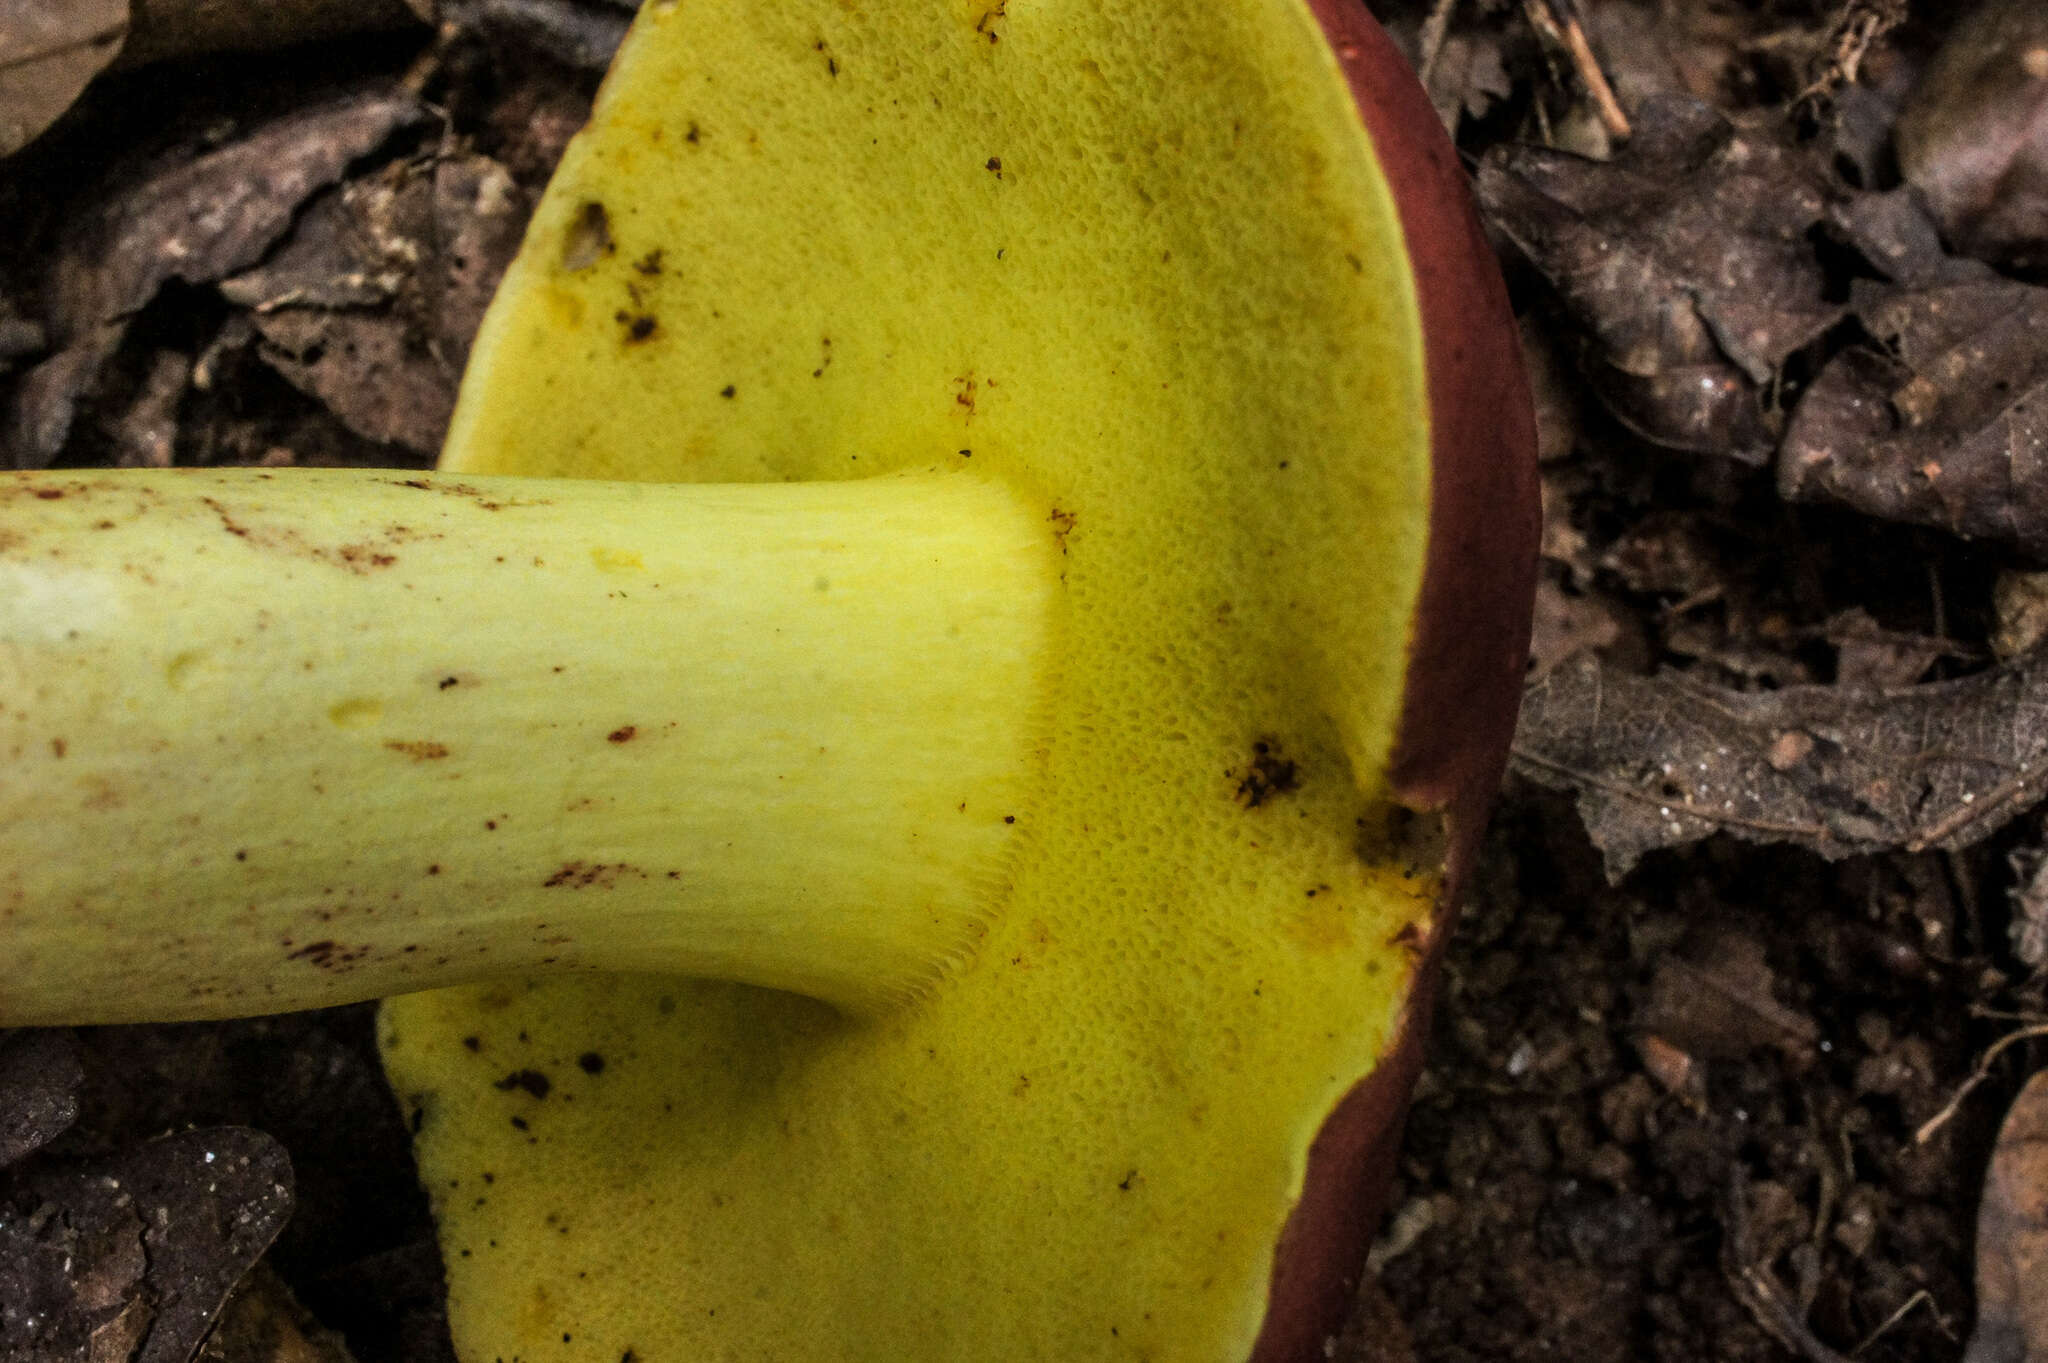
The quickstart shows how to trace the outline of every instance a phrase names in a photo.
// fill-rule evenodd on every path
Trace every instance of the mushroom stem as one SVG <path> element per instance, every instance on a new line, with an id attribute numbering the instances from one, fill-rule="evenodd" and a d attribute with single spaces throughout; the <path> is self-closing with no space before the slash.
<path id="1" fill-rule="evenodd" d="M 1044 513 L 999 484 L 956 472 L 807 485 L 657 485 L 370 472 L 221 470 L 31 474 L 0 488 L 0 1026 L 230 1016 L 336 1003 L 545 968 L 680 972 L 796 990 L 859 1011 L 912 996 L 971 944 L 1001 889 L 1040 763 L 1039 714 L 1060 564 Z"/>

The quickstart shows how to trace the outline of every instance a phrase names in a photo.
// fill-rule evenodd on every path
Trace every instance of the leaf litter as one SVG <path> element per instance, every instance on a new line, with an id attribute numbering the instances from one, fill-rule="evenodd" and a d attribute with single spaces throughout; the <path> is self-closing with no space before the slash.
<path id="1" fill-rule="evenodd" d="M 15 467 L 46 467 L 65 447 L 79 403 L 120 349 L 133 317 L 171 280 L 204 285 L 255 264 L 285 234 L 305 200 L 400 129 L 427 116 L 416 98 L 389 87 L 360 90 L 287 114 L 213 150 L 111 175 L 67 227 L 62 244 L 46 268 L 42 321 L 56 351 L 27 372 L 16 386 L 4 434 Z"/>
<path id="2" fill-rule="evenodd" d="M 1512 759 L 1516 770 L 1542 785 L 1574 791 L 1589 834 L 1605 858 L 1609 877 L 1622 878 L 1649 851 L 1685 845 L 1719 832 L 1747 841 L 1796 844 L 1829 859 L 1899 849 L 1910 852 L 1966 847 L 1999 830 L 2048 791 L 2048 654 L 2037 654 L 1968 678 L 1908 687 L 1791 686 L 1753 693 L 1708 685 L 1676 671 L 1645 678 L 1616 671 L 1583 654 L 1530 686 Z"/>
<path id="3" fill-rule="evenodd" d="M 186 1363 L 208 1335 L 226 1298 L 282 1229 L 293 1207 L 292 1172 L 283 1150 L 272 1137 L 244 1128 L 215 1128 L 161 1137 L 90 1165 L 32 1164 L 0 1180 L 0 1357 L 38 1360 L 131 1360 L 135 1363 Z"/>
<path id="4" fill-rule="evenodd" d="M 1917 1121 L 1967 1051 L 1927 991 L 2000 976 L 1978 957 L 1950 962 L 1928 945 L 1968 939 L 1964 904 L 1900 849 L 2025 841 L 2037 665 L 2016 606 L 2013 656 L 1971 677 L 1987 610 L 1922 613 L 1808 584 L 1762 589 L 1720 525 L 1753 519 L 1802 443 L 1799 497 L 1977 539 L 2018 576 L 2028 567 L 2032 470 L 1999 393 L 2027 380 L 2027 335 L 1981 309 L 1956 322 L 1958 291 L 2036 285 L 1955 253 L 1955 227 L 1893 176 L 1889 128 L 1930 33 L 1908 27 L 1900 46 L 1872 27 L 1879 4 L 1673 7 L 1633 0 L 1545 6 L 1580 21 L 1632 124 L 1626 141 L 1600 134 L 1575 75 L 1504 0 L 1448 4 L 1432 93 L 1478 167 L 1493 233 L 1510 247 L 1533 341 L 1554 358 L 1545 479 L 1559 495 L 1546 520 L 1547 670 L 1533 678 L 1519 769 L 1576 794 L 1609 872 L 1716 831 L 1856 859 L 1747 889 L 1722 839 L 1603 889 L 1526 786 L 1510 790 L 1506 825 L 1539 842 L 1461 937 L 1434 1075 L 1420 1090 L 1405 1223 L 1420 1228 L 1389 1282 L 1430 1357 L 1778 1357 L 1726 1295 L 1710 1240 L 1732 1161 L 1758 1164 L 1744 1215 L 1794 1338 L 1842 1344 L 1891 1328 L 1863 1358 L 1927 1357 L 1957 1308 L 1944 1215 L 1954 1197 L 1954 1146 L 1904 1150 L 1886 1103 Z M 386 451 L 418 457 L 489 280 L 494 245 L 525 213 L 476 210 L 505 172 L 530 193 L 574 126 L 620 18 L 603 0 L 450 0 L 427 100 L 341 158 L 281 141 L 315 170 L 276 197 L 247 250 L 223 251 L 192 271 L 141 269 L 122 297 L 0 280 L 0 396 L 14 399 L 15 457 L 188 462 L 196 407 L 244 401 L 258 373 L 282 377 L 308 409 Z M 353 1259 L 326 1305 L 436 1291 L 430 1243 Z M 88 235 L 145 171 L 107 185 L 61 228 L 51 279 L 88 260 Z M 202 292 L 225 312 L 207 336 L 168 336 L 150 320 Z M 43 407 L 5 365 L 68 359 L 77 371 Z M 1855 401 L 1874 438 L 1850 449 L 1825 418 Z M 1604 964 L 1571 945 L 1577 913 L 1601 924 Z M 1965 601 L 1974 582 L 1937 547 L 1947 597 Z M 374 1356 L 437 1357 L 430 1328 Z M 1672 929 L 1745 913 L 1753 920 L 1688 940 Z M 203 159 L 263 132 L 242 127 L 187 152 Z M 432 151 L 397 135 L 445 118 Z M 1436 1258 L 1470 1242 L 1484 1258 L 1474 1269 Z M 46 1090 L 45 1126 L 65 1121 L 62 1086 Z M 1959 462 L 1949 449 L 1973 439 L 1988 452 Z M 1819 130 L 1783 115 L 1797 95 Z M 1920 1299 L 1922 1321 L 1886 1323 Z M 1827 906 L 1854 892 L 1862 917 Z M 1789 930 L 1817 962 L 1788 956 Z"/>

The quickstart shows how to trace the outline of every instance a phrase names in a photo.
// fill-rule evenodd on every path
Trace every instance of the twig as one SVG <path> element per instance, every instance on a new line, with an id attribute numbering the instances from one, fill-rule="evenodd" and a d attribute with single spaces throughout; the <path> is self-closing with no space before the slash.
<path id="1" fill-rule="evenodd" d="M 1854 83 L 1870 47 L 1909 17 L 1907 0 L 1846 0 L 1831 25 L 1827 41 L 1811 66 L 1807 85 L 1794 102 L 1809 108 L 1830 97 L 1842 86 Z"/>
<path id="2" fill-rule="evenodd" d="M 1419 43 L 1419 77 L 1424 85 L 1428 87 L 1443 48 L 1451 19 L 1455 16 L 1459 0 L 1434 0 L 1422 26 Z"/>
<path id="3" fill-rule="evenodd" d="M 1940 1111 L 1915 1131 L 1915 1144 L 1924 1144 L 1953 1118 L 1967 1096 L 1990 1076 L 1992 1067 L 1999 1055 L 2012 1046 L 2031 1039 L 2048 1037 L 2048 1023 L 2020 1028 L 2004 1036 L 1989 1047 L 1970 1076 L 1965 1079 Z"/>
<path id="4" fill-rule="evenodd" d="M 1732 1169 L 1727 1193 L 1722 1254 L 1722 1268 L 1734 1294 L 1761 1327 L 1788 1350 L 1802 1354 L 1812 1363 L 1851 1363 L 1850 1359 L 1816 1337 L 1785 1296 L 1784 1290 L 1772 1274 L 1754 1260 L 1749 1233 L 1745 1172 L 1739 1162 Z"/>
<path id="5" fill-rule="evenodd" d="M 1854 1347 L 1851 1353 L 1852 1357 L 1862 1354 L 1868 1347 L 1893 1328 L 1907 1315 L 1917 1307 L 1924 1304 L 1932 1308 L 1934 1303 L 1932 1295 L 1927 1289 L 1923 1288 L 1916 1291 L 1883 1322 Z M 1936 1311 L 1937 1323 L 1940 1319 L 1940 1313 Z"/>
<path id="6" fill-rule="evenodd" d="M 2031 795 L 2039 796 L 2041 787 L 2048 784 L 2048 770 L 2030 770 L 2023 765 L 2020 773 L 1975 800 L 1959 805 L 1929 827 L 1923 829 L 1905 844 L 1905 851 L 1918 853 L 1946 840 L 1965 828 L 1990 816 L 2007 805 L 2018 802 Z"/>
<path id="7" fill-rule="evenodd" d="M 1626 141 L 1632 134 L 1631 126 L 1591 46 L 1572 0 L 1524 0 L 1524 11 L 1531 25 L 1544 40 L 1564 49 L 1594 105 L 1599 119 L 1610 136 L 1617 141 Z"/>

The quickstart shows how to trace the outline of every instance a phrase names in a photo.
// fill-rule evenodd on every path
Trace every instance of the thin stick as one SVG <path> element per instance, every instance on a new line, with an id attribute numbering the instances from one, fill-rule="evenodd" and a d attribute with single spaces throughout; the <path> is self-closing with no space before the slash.
<path id="1" fill-rule="evenodd" d="M 1459 0 L 1434 0 L 1421 30 L 1418 75 L 1424 85 L 1428 86 L 1443 48 L 1450 22 L 1455 14 Z"/>
<path id="2" fill-rule="evenodd" d="M 1811 1363 L 1850 1363 L 1849 1359 L 1817 1338 L 1788 1300 L 1776 1277 L 1754 1259 L 1746 1198 L 1748 1182 L 1745 1171 L 1738 1163 L 1731 1171 L 1725 1198 L 1724 1233 L 1720 1265 L 1735 1297 L 1747 1309 L 1757 1324 L 1788 1350 L 1804 1355 Z"/>
<path id="3" fill-rule="evenodd" d="M 1893 1328 L 1917 1307 L 1924 1304 L 1933 1307 L 1933 1297 L 1929 1291 L 1923 1288 L 1916 1291 L 1883 1322 L 1851 1350 L 1851 1358 L 1862 1354 L 1868 1347 Z M 1935 1317 L 1940 1321 L 1938 1310 Z"/>
<path id="4" fill-rule="evenodd" d="M 2048 1022 L 2019 1029 L 2001 1038 L 1988 1049 L 1971 1075 L 1960 1085 L 1942 1110 L 1915 1131 L 1915 1144 L 1924 1144 L 1953 1118 L 1967 1095 L 1990 1076 L 1991 1068 L 1999 1055 L 2012 1046 L 2030 1039 L 2048 1037 Z"/>
<path id="5" fill-rule="evenodd" d="M 1628 140 L 1633 130 L 1593 50 L 1571 0 L 1524 0 L 1524 8 L 1531 24 L 1542 37 L 1564 49 L 1593 103 L 1600 121 L 1611 137 L 1618 141 Z"/>

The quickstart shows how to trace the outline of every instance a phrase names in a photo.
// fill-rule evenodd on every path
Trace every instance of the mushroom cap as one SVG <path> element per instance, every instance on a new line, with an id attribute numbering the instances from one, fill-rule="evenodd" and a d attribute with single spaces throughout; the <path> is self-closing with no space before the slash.
<path id="1" fill-rule="evenodd" d="M 465 1357 L 841 1359 L 1315 1357 L 1355 1286 L 1371 1160 L 1391 1153 L 1420 1021 L 1416 985 L 1445 917 L 1446 876 L 1467 862 L 1512 719 L 1534 549 L 1533 442 L 1511 319 L 1426 101 L 1377 94 L 1398 72 L 1375 28 L 1288 0 L 1243 0 L 1194 17 L 1162 2 L 649 5 L 545 198 L 475 348 L 443 467 L 463 471 L 708 481 L 802 480 L 951 467 L 1036 500 L 1063 549 L 1062 660 L 1046 682 L 1043 769 L 980 945 L 914 1008 L 870 1020 L 740 985 L 646 978 L 486 986 L 390 1001 L 382 1025 L 393 1088 L 417 1113 L 422 1173 L 440 1221 L 456 1344 Z"/>

